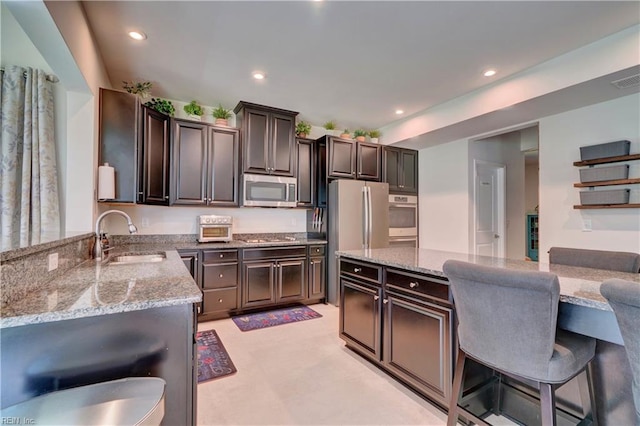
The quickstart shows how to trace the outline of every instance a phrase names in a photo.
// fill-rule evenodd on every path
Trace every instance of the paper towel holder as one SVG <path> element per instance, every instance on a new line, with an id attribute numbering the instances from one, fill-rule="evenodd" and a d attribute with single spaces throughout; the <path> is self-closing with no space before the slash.
<path id="1" fill-rule="evenodd" d="M 115 171 L 114 167 L 110 166 L 106 161 L 104 164 L 98 167 L 98 201 L 102 201 L 111 200 L 115 199 Z"/>

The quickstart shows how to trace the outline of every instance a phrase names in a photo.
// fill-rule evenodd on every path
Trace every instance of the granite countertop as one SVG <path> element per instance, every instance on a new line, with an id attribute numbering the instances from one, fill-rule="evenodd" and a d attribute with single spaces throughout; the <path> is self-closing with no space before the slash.
<path id="1" fill-rule="evenodd" d="M 570 266 L 540 263 L 536 262 L 492 257 L 425 249 L 403 248 L 387 248 L 381 249 L 339 251 L 335 253 L 342 257 L 371 262 L 379 264 L 416 272 L 445 277 L 442 267 L 446 260 L 453 259 L 488 266 L 526 271 L 541 271 L 554 273 L 559 276 L 560 290 L 560 301 L 564 302 L 608 311 L 612 310 L 605 298 L 601 296 L 599 291 L 602 281 L 612 278 L 618 278 L 634 282 L 640 283 L 640 274 L 628 273 Z"/>
<path id="2" fill-rule="evenodd" d="M 293 240 L 254 242 L 236 240 L 226 243 L 199 243 L 190 236 L 178 238 L 163 236 L 123 236 L 113 240 L 109 257 L 125 254 L 165 253 L 166 260 L 150 263 L 112 264 L 88 260 L 30 293 L 16 302 L 2 306 L 0 310 L 0 328 L 4 328 L 139 310 L 200 302 L 202 297 L 201 291 L 189 273 L 176 250 L 227 249 L 326 244 L 326 240 L 302 237 Z M 259 234 L 260 239 L 282 239 L 281 235 Z"/>

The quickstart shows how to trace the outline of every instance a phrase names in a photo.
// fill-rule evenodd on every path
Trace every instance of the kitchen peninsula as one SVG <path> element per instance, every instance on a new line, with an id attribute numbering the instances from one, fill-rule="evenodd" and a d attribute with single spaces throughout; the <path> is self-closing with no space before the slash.
<path id="1" fill-rule="evenodd" d="M 336 255 L 340 258 L 341 301 L 340 332 L 348 347 L 359 353 L 446 409 L 451 392 L 455 354 L 457 350 L 455 327 L 455 307 L 442 266 L 446 260 L 453 259 L 488 266 L 526 271 L 546 271 L 558 275 L 560 286 L 558 327 L 597 338 L 597 345 L 594 372 L 594 383 L 599 424 L 633 424 L 635 415 L 631 392 L 630 370 L 614 313 L 599 291 L 601 282 L 612 277 L 640 283 L 640 274 L 635 274 L 516 260 L 424 249 L 400 248 L 382 249 L 338 251 Z M 525 389 L 512 388 L 503 394 L 503 408 L 528 423 L 528 413 L 536 411 Z M 575 386 L 569 384 L 558 391 L 558 405 L 566 419 L 575 420 L 579 413 L 580 399 Z M 481 414 L 486 407 L 481 399 L 468 402 Z M 420 357 L 415 355 L 416 350 L 421 352 Z"/>

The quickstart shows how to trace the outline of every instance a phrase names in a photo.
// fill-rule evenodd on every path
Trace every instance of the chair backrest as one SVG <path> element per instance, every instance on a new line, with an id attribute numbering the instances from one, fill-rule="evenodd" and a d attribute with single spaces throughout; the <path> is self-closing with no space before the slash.
<path id="1" fill-rule="evenodd" d="M 454 260 L 447 260 L 442 268 L 450 282 L 458 321 L 458 336 L 461 349 L 484 363 L 521 376 L 533 378 L 546 376 L 554 348 L 559 296 L 559 284 L 557 275 L 545 272 L 518 271 L 482 266 Z"/>
<path id="2" fill-rule="evenodd" d="M 629 360 L 633 377 L 633 391 L 637 420 L 640 425 L 640 283 L 617 279 L 611 279 L 603 282 L 600 289 L 601 293 L 608 301 L 615 313 L 623 339 L 627 356 Z"/>
<path id="3" fill-rule="evenodd" d="M 551 247 L 549 251 L 549 263 L 592 268 L 624 272 L 638 273 L 640 270 L 640 254 L 629 252 L 608 251 L 570 248 L 556 247 Z"/>

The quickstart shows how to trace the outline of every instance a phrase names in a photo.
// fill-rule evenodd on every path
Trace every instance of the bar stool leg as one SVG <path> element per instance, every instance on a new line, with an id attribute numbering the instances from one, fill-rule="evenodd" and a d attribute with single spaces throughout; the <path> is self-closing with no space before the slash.
<path id="1" fill-rule="evenodd" d="M 592 419 L 591 425 L 596 426 L 598 425 L 595 396 L 592 378 L 592 361 L 586 367 L 584 371 L 577 376 L 580 395 L 585 419 Z"/>
<path id="2" fill-rule="evenodd" d="M 556 419 L 555 410 L 556 406 L 555 401 L 555 394 L 554 389 L 552 384 L 546 383 L 540 383 L 541 420 L 543 426 L 556 426 Z"/>
<path id="3" fill-rule="evenodd" d="M 464 369 L 466 358 L 466 354 L 459 348 L 458 353 L 452 391 L 449 407 L 449 411 L 447 421 L 447 426 L 456 426 L 458 419 L 458 403 L 462 388 L 462 383 L 464 375 Z"/>

